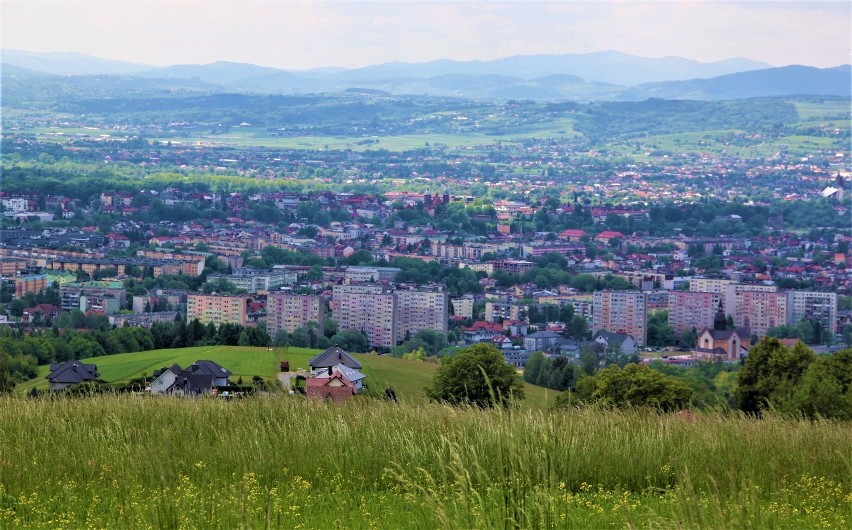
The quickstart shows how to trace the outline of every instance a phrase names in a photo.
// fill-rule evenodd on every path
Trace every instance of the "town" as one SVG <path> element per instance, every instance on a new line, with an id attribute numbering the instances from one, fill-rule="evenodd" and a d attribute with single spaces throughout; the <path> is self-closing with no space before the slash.
<path id="1" fill-rule="evenodd" d="M 508 363 L 522 370 L 534 351 L 602 368 L 614 359 L 657 360 L 684 368 L 701 361 L 739 362 L 763 336 L 800 340 L 823 352 L 852 341 L 849 209 L 847 151 L 820 151 L 808 157 L 779 156 L 776 161 L 698 157 L 677 167 L 617 162 L 608 156 L 585 169 L 597 182 L 572 185 L 573 178 L 540 143 L 508 152 L 508 162 L 476 166 L 477 154 L 436 162 L 432 152 L 404 159 L 413 179 L 388 179 L 374 176 L 402 162 L 399 153 L 377 153 L 366 168 L 340 158 L 367 160 L 367 153 L 321 152 L 288 154 L 290 163 L 305 175 L 304 181 L 326 189 L 293 191 L 224 191 L 234 182 L 144 185 L 144 181 L 97 192 L 79 177 L 51 186 L 48 177 L 8 180 L 0 198 L 4 214 L 1 249 L 3 324 L 28 333 L 37 329 L 140 326 L 151 329 L 179 320 L 204 326 L 228 323 L 253 330 L 251 344 L 321 348 L 340 346 L 350 351 L 448 356 L 463 346 L 485 342 L 499 348 Z M 95 142 L 83 152 L 114 160 L 145 157 L 195 159 L 203 171 L 228 148 L 159 146 Z M 49 151 L 56 158 L 78 153 L 76 139 L 60 145 L 11 135 L 3 143 L 18 164 Z M 749 184 L 779 173 L 774 190 L 756 196 Z M 274 171 L 277 158 L 239 174 Z M 33 374 L 32 363 L 17 363 L 19 381 Z M 534 177 L 498 178 L 516 167 Z M 258 158 L 253 151 L 239 153 L 240 164 Z M 81 359 L 89 349 L 82 346 L 67 356 Z M 5 157 L 7 176 L 18 172 Z M 38 357 L 38 364 L 69 359 Z M 705 188 L 724 179 L 725 188 Z"/>

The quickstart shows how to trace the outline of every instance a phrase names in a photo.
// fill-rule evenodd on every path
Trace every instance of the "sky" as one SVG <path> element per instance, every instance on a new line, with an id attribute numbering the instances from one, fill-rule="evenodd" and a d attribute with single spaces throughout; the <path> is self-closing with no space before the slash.
<path id="1" fill-rule="evenodd" d="M 392 0 L 381 1 L 193 0 L 2 0 L 0 7 L 0 47 L 34 52 L 71 51 L 107 58 L 163 66 L 177 64 L 203 64 L 222 60 L 297 70 L 325 67 L 356 67 L 395 61 L 420 62 L 438 59 L 487 60 L 514 55 L 580 53 L 614 50 L 645 57 L 678 56 L 705 62 L 744 57 L 778 66 L 793 64 L 828 67 L 852 62 L 852 2 L 728 1 L 675 0 L 639 1 L 432 1 Z"/>

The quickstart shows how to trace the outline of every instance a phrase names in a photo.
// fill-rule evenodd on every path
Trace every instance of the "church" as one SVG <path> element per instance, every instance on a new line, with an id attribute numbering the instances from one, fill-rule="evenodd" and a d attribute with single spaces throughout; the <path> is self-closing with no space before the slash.
<path id="1" fill-rule="evenodd" d="M 742 330 L 734 329 L 726 329 L 726 318 L 720 301 L 719 307 L 714 319 L 713 328 L 706 328 L 699 333 L 695 350 L 696 357 L 712 360 L 732 361 L 741 359 L 747 352 L 751 345 L 750 336 Z"/>

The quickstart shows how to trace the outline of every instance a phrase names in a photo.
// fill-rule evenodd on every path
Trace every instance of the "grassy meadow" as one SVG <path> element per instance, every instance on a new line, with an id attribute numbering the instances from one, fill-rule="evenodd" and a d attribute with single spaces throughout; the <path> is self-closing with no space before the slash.
<path id="1" fill-rule="evenodd" d="M 0 528 L 520 528 L 844 528 L 852 521 L 852 425 L 770 417 L 758 420 L 734 414 L 706 413 L 662 415 L 645 410 L 485 411 L 426 404 L 396 404 L 375 400 L 352 400 L 342 405 L 312 402 L 280 394 L 234 401 L 162 398 L 129 395 L 29 400 L 19 395 L 0 399 Z"/>
<path id="2" fill-rule="evenodd" d="M 198 360 L 212 360 L 232 371 L 231 380 L 236 382 L 240 376 L 247 385 L 255 375 L 274 381 L 278 372 L 280 360 L 288 360 L 292 371 L 308 368 L 307 361 L 322 350 L 294 347 L 269 349 L 260 347 L 222 346 L 201 346 L 189 348 L 168 349 L 103 356 L 82 360 L 90 364 L 95 364 L 103 380 L 109 383 L 124 382 L 144 375 L 151 378 L 153 371 L 177 363 L 184 368 Z M 399 398 L 407 402 L 424 404 L 427 400 L 423 389 L 430 384 L 438 365 L 434 363 L 399 359 L 388 356 L 355 355 L 361 361 L 368 386 L 376 389 L 393 388 Z M 523 407 L 542 409 L 552 405 L 558 392 L 531 385 L 525 385 L 526 398 Z M 38 377 L 16 386 L 16 393 L 23 394 L 34 388 L 45 391 L 49 386 L 45 377 L 49 372 L 49 366 L 40 366 Z"/>

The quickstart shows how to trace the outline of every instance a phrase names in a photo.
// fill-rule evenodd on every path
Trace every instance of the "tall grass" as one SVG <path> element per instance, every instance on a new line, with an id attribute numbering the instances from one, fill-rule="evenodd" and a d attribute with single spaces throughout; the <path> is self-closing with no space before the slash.
<path id="1" fill-rule="evenodd" d="M 0 399 L 0 527 L 95 527 L 233 528 L 242 527 L 368 528 L 623 527 L 844 527 L 852 521 L 852 425 L 768 417 L 760 420 L 734 415 L 698 412 L 692 419 L 639 410 L 609 411 L 592 409 L 548 412 L 457 409 L 434 405 L 398 405 L 372 400 L 353 400 L 341 406 L 278 396 L 229 402 L 211 399 L 189 400 L 122 395 L 82 399 L 28 400 L 18 397 Z"/>

